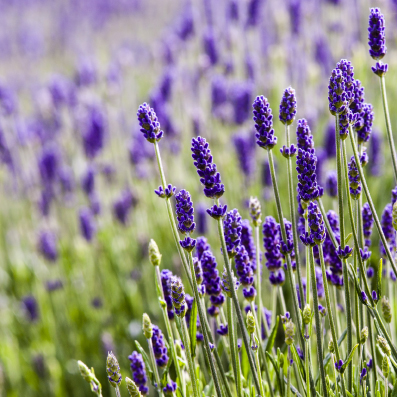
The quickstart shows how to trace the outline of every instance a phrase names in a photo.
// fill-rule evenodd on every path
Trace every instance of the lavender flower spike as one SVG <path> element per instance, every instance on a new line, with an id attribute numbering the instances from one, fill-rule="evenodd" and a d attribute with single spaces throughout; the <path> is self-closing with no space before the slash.
<path id="1" fill-rule="evenodd" d="M 308 207 L 308 222 L 310 230 L 310 235 L 317 244 L 322 244 L 324 241 L 326 236 L 325 234 L 325 230 L 323 218 L 318 206 L 315 202 L 311 202 Z"/>
<path id="2" fill-rule="evenodd" d="M 194 230 L 196 225 L 194 221 L 194 212 L 193 203 L 189 192 L 183 189 L 177 193 L 175 197 L 176 201 L 176 212 L 178 223 L 178 227 L 179 231 L 183 234 L 190 234 Z"/>
<path id="3" fill-rule="evenodd" d="M 187 304 L 185 298 L 185 291 L 181 279 L 175 276 L 172 280 L 171 288 L 172 292 L 172 302 L 175 310 L 175 314 L 179 317 L 183 318 L 185 316 L 187 309 Z"/>
<path id="4" fill-rule="evenodd" d="M 154 143 L 157 142 L 161 139 L 163 135 L 163 131 L 160 130 L 160 124 L 158 120 L 157 116 L 153 109 L 146 103 L 139 106 L 137 114 L 139 125 L 140 123 L 141 131 L 148 142 Z"/>
<path id="5" fill-rule="evenodd" d="M 279 114 L 279 119 L 283 124 L 290 125 L 294 120 L 296 113 L 296 109 L 297 107 L 296 102 L 295 91 L 291 86 L 285 89 L 280 105 Z"/>
<path id="6" fill-rule="evenodd" d="M 130 365 L 134 383 L 139 387 L 139 391 L 144 395 L 148 394 L 149 390 L 147 386 L 146 387 L 147 382 L 147 378 L 145 365 L 143 360 L 142 355 L 135 351 L 128 357 L 131 363 Z"/>
<path id="7" fill-rule="evenodd" d="M 227 249 L 228 255 L 230 259 L 235 256 L 241 243 L 241 231 L 242 233 L 241 217 L 237 209 L 235 209 L 228 212 L 224 220 L 224 230 Z"/>
<path id="8" fill-rule="evenodd" d="M 379 8 L 371 8 L 369 17 L 368 38 L 368 43 L 370 48 L 369 53 L 372 58 L 376 60 L 380 60 L 386 55 L 387 49 L 385 42 L 385 19 Z"/>
<path id="9" fill-rule="evenodd" d="M 358 200 L 361 194 L 361 180 L 355 160 L 354 156 L 352 156 L 350 161 L 348 165 L 349 188 L 351 197 L 355 200 Z"/>
<path id="10" fill-rule="evenodd" d="M 258 96 L 252 105 L 254 110 L 253 110 L 256 133 L 257 143 L 259 146 L 265 149 L 272 149 L 276 145 L 277 141 L 277 137 L 274 136 L 273 121 L 273 117 L 271 109 L 268 100 L 263 96 Z"/>
<path id="11" fill-rule="evenodd" d="M 220 173 L 217 170 L 216 164 L 212 162 L 213 160 L 209 146 L 205 139 L 200 136 L 192 139 L 192 145 L 191 149 L 195 167 L 197 168 L 197 172 L 200 177 L 200 181 L 204 186 L 204 194 L 209 198 L 219 198 L 225 193 L 225 188 L 221 181 Z"/>

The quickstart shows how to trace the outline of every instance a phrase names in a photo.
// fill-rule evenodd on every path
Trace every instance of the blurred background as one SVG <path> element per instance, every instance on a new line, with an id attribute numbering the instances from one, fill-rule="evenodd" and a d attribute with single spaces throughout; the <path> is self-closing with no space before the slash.
<path id="1" fill-rule="evenodd" d="M 162 267 L 182 276 L 181 265 L 170 231 L 164 202 L 153 193 L 160 183 L 153 148 L 141 135 L 135 114 L 140 103 L 147 101 L 155 109 L 165 133 L 160 145 L 168 183 L 190 190 L 194 201 L 198 233 L 207 237 L 217 257 L 221 258 L 214 222 L 204 212 L 212 204 L 204 196 L 190 156 L 190 139 L 199 134 L 207 138 L 227 191 L 221 200 L 248 218 L 247 201 L 252 194 L 261 200 L 264 215 L 276 215 L 266 156 L 255 144 L 251 109 L 256 95 L 266 95 L 273 109 L 278 146 L 274 150 L 282 199 L 287 197 L 286 165 L 278 150 L 284 143 L 283 126 L 278 120 L 278 108 L 283 90 L 290 85 L 296 89 L 299 118 L 305 117 L 310 123 L 316 146 L 319 182 L 325 186 L 328 172 L 335 168 L 335 145 L 333 119 L 328 110 L 327 89 L 330 72 L 341 57 L 353 61 L 356 76 L 366 88 L 366 101 L 374 105 L 375 127 L 368 145 L 369 164 L 366 170 L 379 215 L 390 199 L 393 180 L 390 170 L 390 151 L 385 145 L 385 125 L 377 77 L 371 71 L 372 60 L 367 49 L 367 28 L 369 7 L 380 6 L 386 18 L 389 73 L 386 78 L 392 123 L 397 129 L 397 62 L 396 43 L 397 1 L 335 0 L 50 0 L 2 0 L 0 16 L 0 170 L 1 195 L 0 218 L 0 390 L 1 396 L 90 396 L 90 390 L 78 373 L 77 358 L 94 367 L 107 395 L 111 395 L 105 372 L 106 353 L 112 349 L 119 359 L 123 375 L 130 376 L 128 356 L 134 350 L 134 339 L 140 340 L 142 311 L 149 313 L 153 323 L 163 326 L 154 288 L 154 273 L 146 255 L 149 238 L 155 239 L 163 255 Z M 371 260 L 378 263 L 378 242 L 375 235 Z M 327 211 L 336 204 L 326 195 L 324 201 Z"/>

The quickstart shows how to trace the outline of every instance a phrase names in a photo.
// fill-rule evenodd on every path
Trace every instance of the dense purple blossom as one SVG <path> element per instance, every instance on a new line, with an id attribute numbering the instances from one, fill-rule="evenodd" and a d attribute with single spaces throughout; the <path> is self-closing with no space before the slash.
<path id="1" fill-rule="evenodd" d="M 265 149 L 272 149 L 277 142 L 277 137 L 274 136 L 273 121 L 273 117 L 271 109 L 268 100 L 263 96 L 258 96 L 252 105 L 254 110 L 253 110 L 256 133 L 255 135 L 257 139 L 257 144 L 261 147 Z"/>
<path id="2" fill-rule="evenodd" d="M 209 146 L 205 139 L 200 136 L 192 139 L 192 148 L 191 146 L 192 156 L 197 172 L 200 177 L 200 181 L 204 186 L 204 194 L 209 198 L 218 198 L 222 196 L 225 191 L 225 187 L 221 182 L 220 174 L 217 170 L 216 164 L 213 163 L 213 160 Z"/>
<path id="3" fill-rule="evenodd" d="M 22 298 L 22 304 L 25 311 L 30 322 L 36 321 L 38 318 L 38 306 L 36 298 L 32 295 L 28 295 Z"/>
<path id="4" fill-rule="evenodd" d="M 389 245 L 389 249 L 391 249 L 395 247 L 396 243 L 396 239 L 395 237 L 396 233 L 393 227 L 393 219 L 392 214 L 393 208 L 391 203 L 390 203 L 386 205 L 382 214 L 381 220 L 381 224 L 382 230 L 387 241 Z M 381 255 L 385 255 L 386 251 L 382 241 L 380 241 L 380 247 Z"/>
<path id="5" fill-rule="evenodd" d="M 44 185 L 53 183 L 56 179 L 58 174 L 58 170 L 60 165 L 61 160 L 60 157 L 60 153 L 58 147 L 54 145 L 49 145 L 44 147 L 39 157 L 38 161 L 38 165 L 42 182 Z"/>
<path id="6" fill-rule="evenodd" d="M 354 113 L 360 114 L 361 111 L 364 104 L 364 97 L 365 95 L 364 88 L 362 85 L 360 80 L 356 79 L 353 82 L 353 99 L 349 106 L 350 110 Z"/>
<path id="7" fill-rule="evenodd" d="M 233 137 L 233 143 L 235 148 L 239 163 L 240 168 L 245 177 L 250 178 L 255 170 L 255 151 L 254 153 L 255 145 L 255 141 L 250 133 L 248 136 L 247 134 L 239 133 Z"/>
<path id="8" fill-rule="evenodd" d="M 193 203 L 189 192 L 183 189 L 177 193 L 175 197 L 176 201 L 176 212 L 178 223 L 178 227 L 179 231 L 183 234 L 190 234 L 194 230 L 196 225 L 194 221 L 194 212 Z"/>
<path id="9" fill-rule="evenodd" d="M 227 250 L 228 255 L 230 258 L 235 256 L 237 254 L 237 250 L 241 243 L 242 223 L 241 217 L 237 209 L 233 209 L 227 213 L 223 223 Z"/>
<path id="10" fill-rule="evenodd" d="M 95 171 L 94 167 L 90 165 L 91 166 L 88 166 L 83 175 L 81 179 L 81 185 L 82 189 L 85 193 L 88 196 L 94 192 L 95 186 Z"/>
<path id="11" fill-rule="evenodd" d="M 232 85 L 230 92 L 230 100 L 232 105 L 234 122 L 239 125 L 243 124 L 249 117 L 250 111 L 250 106 L 252 99 L 252 93 L 253 87 L 251 82 L 239 82 Z"/>
<path id="12" fill-rule="evenodd" d="M 288 87 L 284 91 L 280 105 L 279 112 L 279 119 L 283 124 L 290 125 L 294 120 L 296 113 L 296 100 L 295 91 L 292 87 Z"/>
<path id="13" fill-rule="evenodd" d="M 325 189 L 329 196 L 335 198 L 337 197 L 337 176 L 336 171 L 332 170 L 327 173 L 326 181 L 325 185 Z"/>
<path id="14" fill-rule="evenodd" d="M 160 367 L 162 368 L 166 366 L 168 362 L 169 358 L 168 355 L 168 351 L 164 341 L 163 333 L 161 331 L 156 325 L 153 325 L 153 334 L 151 340 L 152 340 L 154 355 L 156 360 L 156 364 Z"/>
<path id="15" fill-rule="evenodd" d="M 148 394 L 149 390 L 147 386 L 146 387 L 147 382 L 147 378 L 145 365 L 143 360 L 142 355 L 135 351 L 127 357 L 131 361 L 130 368 L 131 366 L 132 376 L 133 380 L 138 387 L 140 392 L 144 395 Z"/>
<path id="16" fill-rule="evenodd" d="M 365 203 L 362 208 L 362 213 L 363 229 L 365 240 L 365 245 L 369 247 L 371 244 L 371 238 L 373 225 L 374 221 L 372 213 L 370 207 L 368 203 Z"/>
<path id="17" fill-rule="evenodd" d="M 134 204 L 134 198 L 132 193 L 130 189 L 126 187 L 121 193 L 119 197 L 114 201 L 113 206 L 113 212 L 115 217 L 122 225 L 126 225 L 128 222 L 130 212 Z"/>
<path id="18" fill-rule="evenodd" d="M 252 227 L 249 220 L 245 219 L 241 221 L 241 244 L 246 250 L 250 260 L 252 269 L 253 269 L 254 273 L 256 272 L 256 249 L 254 239 L 252 233 Z"/>
<path id="19" fill-rule="evenodd" d="M 142 132 L 146 140 L 152 143 L 160 140 L 163 136 L 163 132 L 160 128 L 160 124 L 158 120 L 157 116 L 155 112 L 147 103 L 143 103 L 139 108 L 137 114 L 138 121 L 140 125 L 141 129 L 140 131 Z"/>
<path id="20" fill-rule="evenodd" d="M 370 138 L 372 130 L 372 126 L 374 118 L 373 108 L 371 104 L 363 104 L 361 112 L 360 112 L 358 121 L 355 124 L 355 128 L 357 131 L 357 139 L 359 144 L 361 144 L 368 141 Z"/>
<path id="21" fill-rule="evenodd" d="M 102 149 L 103 149 L 106 131 L 107 129 L 107 121 L 104 114 L 103 110 L 96 106 L 92 106 L 88 112 L 87 117 L 82 135 L 83 139 L 84 150 L 87 157 L 91 159 L 97 156 Z"/>
<path id="22" fill-rule="evenodd" d="M 256 290 L 253 286 L 254 280 L 254 272 L 252 266 L 252 262 L 251 262 L 247 251 L 243 245 L 240 245 L 237 250 L 237 255 L 236 253 L 235 259 L 236 273 L 239 278 L 240 283 L 244 286 L 243 292 L 244 296 L 247 300 L 251 301 L 255 298 L 256 294 Z"/>
<path id="23" fill-rule="evenodd" d="M 317 157 L 313 153 L 300 149 L 298 149 L 296 160 L 296 169 L 298 173 L 298 192 L 300 199 L 306 202 L 313 200 L 322 195 L 322 189 L 317 183 L 316 171 Z"/>
<path id="24" fill-rule="evenodd" d="M 310 229 L 310 235 L 317 244 L 322 244 L 325 239 L 325 228 L 323 218 L 321 213 L 316 202 L 311 201 L 308 206 L 307 209 L 308 224 Z"/>
<path id="25" fill-rule="evenodd" d="M 171 271 L 167 269 L 163 269 L 161 272 L 161 281 L 165 302 L 166 300 L 168 317 L 170 320 L 174 319 L 174 314 L 172 301 L 171 292 L 171 284 L 173 275 Z"/>
<path id="26" fill-rule="evenodd" d="M 44 258 L 51 262 L 55 262 L 58 259 L 57 241 L 56 237 L 54 233 L 48 230 L 47 230 L 40 232 L 39 239 L 39 244 L 38 242 L 39 249 Z"/>
<path id="27" fill-rule="evenodd" d="M 96 224 L 93 213 L 92 213 L 91 209 L 90 209 L 86 207 L 80 209 L 79 214 L 79 220 L 81 233 L 84 238 L 88 241 L 92 240 L 96 232 Z"/>
<path id="28" fill-rule="evenodd" d="M 214 33 L 212 29 L 209 29 L 204 33 L 203 38 L 203 50 L 209 61 L 212 66 L 213 66 L 218 63 L 219 59 L 219 55 L 217 45 L 216 39 Z"/>
<path id="29" fill-rule="evenodd" d="M 376 60 L 382 59 L 386 55 L 387 49 L 385 42 L 385 19 L 379 8 L 371 8 L 369 17 L 368 38 L 368 43 L 370 48 L 369 52 L 371 57 Z"/>
<path id="30" fill-rule="evenodd" d="M 351 197 L 355 200 L 356 200 L 360 197 L 361 193 L 361 179 L 358 170 L 356 162 L 354 156 L 352 156 L 348 166 L 349 188 Z"/>
<path id="31" fill-rule="evenodd" d="M 312 134 L 308 123 L 306 119 L 299 119 L 297 122 L 297 127 L 296 131 L 297 139 L 297 145 L 298 149 L 301 149 L 307 152 L 314 153 L 314 143 Z"/>

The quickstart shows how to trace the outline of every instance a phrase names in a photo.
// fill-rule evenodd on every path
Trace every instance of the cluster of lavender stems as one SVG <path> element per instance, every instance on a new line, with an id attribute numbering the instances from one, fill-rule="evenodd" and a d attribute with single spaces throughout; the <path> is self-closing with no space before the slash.
<path id="1" fill-rule="evenodd" d="M 372 126 L 372 106 L 363 103 L 363 89 L 360 82 L 354 79 L 353 65 L 343 58 L 331 73 L 328 89 L 329 110 L 335 118 L 336 161 L 339 237 L 328 220 L 321 197 L 324 190 L 317 184 L 316 173 L 317 159 L 310 130 L 305 118 L 298 121 L 298 148 L 291 144 L 290 130 L 297 113 L 295 90 L 288 86 L 281 99 L 279 118 L 285 129 L 285 146 L 279 151 L 287 161 L 289 212 L 291 223 L 284 218 L 272 151 L 277 143 L 269 100 L 259 95 L 253 103 L 255 134 L 259 148 L 266 148 L 279 225 L 274 221 L 273 249 L 281 251 L 273 255 L 274 267 L 268 266 L 271 282 L 275 268 L 281 267 L 281 256 L 285 258 L 289 290 L 292 298 L 293 316 L 288 312 L 281 282 L 272 282 L 279 291 L 279 297 L 283 312 L 281 316 L 287 348 L 287 376 L 284 380 L 284 355 L 278 350 L 276 354 L 270 334 L 278 329 L 270 330 L 263 312 L 260 228 L 262 212 L 259 200 L 251 197 L 249 207 L 255 238 L 255 257 L 251 259 L 241 241 L 241 217 L 237 209 L 228 212 L 225 204 L 221 205 L 220 199 L 226 192 L 207 142 L 202 136 L 192 140 L 193 159 L 207 198 L 213 199 L 213 206 L 206 211 L 216 222 L 223 261 L 222 280 L 217 271 L 209 272 L 210 282 L 218 288 L 220 294 L 209 294 L 213 313 L 220 326 L 219 338 L 228 354 L 228 365 L 232 366 L 234 388 L 238 397 L 246 395 L 242 379 L 240 346 L 236 335 L 241 334 L 250 371 L 250 380 L 257 396 L 276 395 L 269 360 L 276 371 L 280 390 L 291 396 L 291 371 L 293 367 L 298 385 L 294 392 L 298 396 L 298 389 L 313 397 L 319 394 L 313 374 L 310 346 L 313 316 L 316 330 L 317 358 L 322 396 L 335 395 L 352 396 L 359 388 L 364 396 L 368 391 L 367 376 L 373 365 L 371 391 L 379 393 L 374 323 L 378 334 L 377 343 L 382 355 L 382 372 L 385 380 L 384 391 L 387 397 L 389 366 L 397 366 L 397 349 L 393 341 L 395 337 L 385 323 L 392 310 L 386 298 L 382 302 L 383 320 L 376 305 L 381 297 L 382 259 L 379 264 L 377 290 L 371 290 L 366 269 L 371 254 L 369 250 L 370 240 L 369 209 L 374 221 L 390 265 L 396 275 L 397 269 L 393 253 L 374 206 L 363 170 L 367 162 L 365 148 Z M 176 190 L 172 185 L 167 185 L 160 155 L 159 142 L 163 135 L 154 110 L 144 103 L 138 110 L 138 117 L 145 139 L 154 145 L 161 182 L 156 194 L 165 201 L 172 232 L 188 284 L 194 295 L 189 309 L 183 281 L 172 275 L 170 296 L 165 296 L 164 280 L 160 272 L 161 254 L 155 242 L 149 242 L 149 258 L 155 269 L 156 287 L 168 338 L 168 343 L 179 386 L 165 373 L 168 383 L 162 388 L 158 367 L 164 369 L 169 361 L 161 330 L 152 324 L 146 314 L 143 319 L 143 333 L 147 339 L 154 382 L 159 395 L 175 395 L 177 386 L 182 396 L 192 395 L 196 397 L 202 394 L 197 376 L 198 343 L 202 345 L 205 353 L 205 364 L 209 364 L 213 386 L 217 397 L 234 395 L 206 315 L 206 289 L 201 286 L 203 276 L 200 261 L 203 249 L 192 236 L 195 231 L 194 209 L 190 194 L 182 189 L 176 196 L 176 216 L 170 200 Z M 342 264 L 346 322 L 346 358 L 341 356 L 343 337 L 340 333 L 335 304 L 331 302 L 332 283 L 328 283 L 323 244 L 327 236 Z M 384 38 L 384 18 L 378 9 L 370 9 L 369 30 L 370 56 L 379 61 L 386 53 Z M 128 379 L 127 386 L 132 396 L 147 394 L 145 364 L 141 356 L 135 351 L 131 357 L 134 381 Z M 378 62 L 373 71 L 381 78 L 381 91 L 395 177 L 397 183 L 397 165 L 385 90 L 385 76 L 388 67 Z M 324 316 L 328 316 L 331 333 L 329 348 L 334 373 L 336 394 L 331 390 L 326 368 L 327 359 L 324 355 L 325 325 Z M 295 187 L 291 160 L 298 150 L 298 200 L 306 229 L 298 234 Z M 107 364 L 108 380 L 120 396 L 119 385 L 122 380 L 117 359 L 110 352 Z M 326 309 L 319 304 L 315 259 L 320 265 L 325 295 Z M 181 357 L 176 348 L 178 335 L 183 343 L 189 378 L 179 364 Z M 79 367 L 83 378 L 97 388 L 96 377 L 80 363 Z M 246 287 L 241 295 L 250 303 L 245 322 L 239 296 L 240 283 Z M 303 277 L 299 248 L 301 243 L 305 245 L 306 261 L 306 284 Z M 371 358 L 369 364 L 364 362 L 367 338 L 370 344 Z M 349 135 L 353 156 L 348 164 L 346 141 Z M 393 227 L 397 231 L 397 205 L 392 209 Z M 353 358 L 358 350 L 358 374 L 353 373 Z M 345 217 L 347 207 L 351 235 L 347 236 Z M 271 347 L 263 343 L 262 324 Z M 224 300 L 220 287 L 225 295 L 227 319 L 221 306 Z M 296 364 L 295 360 L 303 361 L 305 372 L 300 369 Z M 368 204 L 363 207 L 361 186 Z M 203 334 L 202 342 L 197 336 L 197 326 Z M 232 270 L 233 261 L 237 269 L 238 281 Z M 354 325 L 358 343 L 353 345 Z M 363 123 L 366 129 L 364 138 L 360 133 Z M 175 314 L 170 315 L 170 300 Z M 267 261 L 274 252 L 267 251 Z M 352 249 L 348 244 L 351 236 L 353 243 Z M 187 236 L 181 241 L 179 232 Z M 199 256 L 193 258 L 194 248 Z M 363 208 L 367 216 L 363 221 Z M 220 317 L 227 323 L 221 325 Z M 300 346 L 295 346 L 295 336 Z"/>

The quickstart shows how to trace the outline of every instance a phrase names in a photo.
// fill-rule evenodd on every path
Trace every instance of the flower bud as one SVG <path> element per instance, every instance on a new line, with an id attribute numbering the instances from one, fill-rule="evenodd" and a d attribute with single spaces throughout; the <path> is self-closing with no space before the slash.
<path id="1" fill-rule="evenodd" d="M 387 378 L 390 372 L 390 368 L 389 359 L 387 355 L 384 355 L 382 361 L 382 366 L 381 364 L 382 370 L 382 372 L 385 378 Z"/>
<path id="2" fill-rule="evenodd" d="M 247 315 L 247 319 L 246 322 L 247 326 L 247 330 L 249 334 L 253 334 L 255 331 L 255 319 L 251 311 L 249 311 Z"/>
<path id="3" fill-rule="evenodd" d="M 334 348 L 334 344 L 332 338 L 329 342 L 328 347 L 330 353 L 334 353 L 335 349 Z"/>
<path id="4" fill-rule="evenodd" d="M 122 377 L 120 371 L 119 363 L 118 362 L 115 356 L 112 352 L 109 352 L 107 358 L 107 362 L 106 369 L 108 376 L 109 383 L 115 388 L 121 383 Z"/>
<path id="5" fill-rule="evenodd" d="M 387 323 L 391 323 L 392 317 L 392 312 L 389 300 L 384 296 L 381 301 L 381 303 L 382 313 L 384 318 Z"/>
<path id="6" fill-rule="evenodd" d="M 309 324 L 311 319 L 311 309 L 309 305 L 307 303 L 303 311 L 303 323 L 305 324 Z"/>
<path id="7" fill-rule="evenodd" d="M 156 243 L 152 238 L 149 243 L 148 249 L 149 251 L 149 259 L 153 266 L 160 266 L 162 256 Z"/>
<path id="8" fill-rule="evenodd" d="M 85 381 L 90 382 L 91 382 L 91 372 L 89 368 L 81 361 L 77 361 L 80 372 L 81 375 Z"/>
<path id="9" fill-rule="evenodd" d="M 130 395 L 130 397 L 142 397 L 142 395 L 139 390 L 138 386 L 136 385 L 134 381 L 127 377 L 125 379 L 127 387 L 127 389 Z"/>
<path id="10" fill-rule="evenodd" d="M 386 340 L 382 337 L 378 335 L 377 340 L 377 342 L 381 350 L 386 356 L 390 356 L 391 354 L 391 350 L 389 345 Z"/>
<path id="11" fill-rule="evenodd" d="M 250 215 L 252 219 L 252 221 L 255 227 L 259 226 L 262 221 L 261 220 L 261 206 L 259 200 L 255 197 L 250 197 L 249 204 Z"/>
<path id="12" fill-rule="evenodd" d="M 280 368 L 283 368 L 284 366 L 284 355 L 278 348 L 278 364 Z"/>
<path id="13" fill-rule="evenodd" d="M 368 337 L 368 327 L 366 326 L 361 330 L 360 337 L 360 344 L 365 344 L 366 341 Z"/>
<path id="14" fill-rule="evenodd" d="M 285 324 L 285 342 L 287 345 L 291 345 L 293 342 L 295 334 L 295 327 L 294 323 L 290 320 Z"/>
<path id="15" fill-rule="evenodd" d="M 147 339 L 151 339 L 153 335 L 153 327 L 151 321 L 149 317 L 145 312 L 143 315 L 143 319 L 142 326 L 143 332 L 146 338 Z"/>

